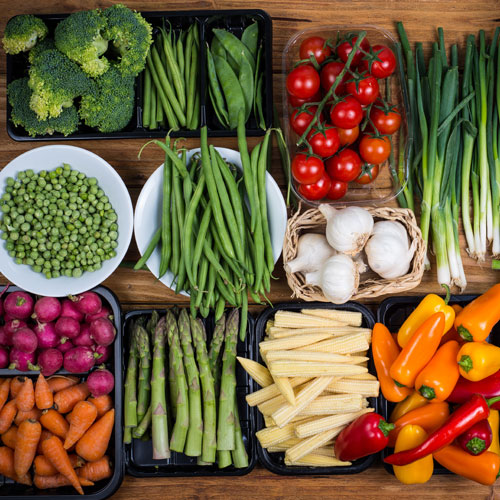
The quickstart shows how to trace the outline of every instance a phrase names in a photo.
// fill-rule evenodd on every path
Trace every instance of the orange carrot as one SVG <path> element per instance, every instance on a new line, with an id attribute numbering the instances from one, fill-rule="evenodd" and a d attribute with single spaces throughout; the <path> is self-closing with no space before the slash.
<path id="1" fill-rule="evenodd" d="M 109 457 L 105 455 L 105 456 L 100 459 L 96 461 L 87 463 L 77 471 L 79 477 L 84 477 L 94 482 L 111 477 L 112 473 Z"/>
<path id="2" fill-rule="evenodd" d="M 14 451 L 10 448 L 6 446 L 2 446 L 0 449 L 0 474 L 9 478 L 15 480 L 17 479 L 14 467 Z"/>
<path id="3" fill-rule="evenodd" d="M 58 488 L 58 487 L 74 485 L 67 477 L 62 474 L 58 474 L 50 476 L 43 476 L 35 474 L 33 482 L 36 488 L 41 489 Z M 94 483 L 84 478 L 80 478 L 78 484 L 79 488 L 81 489 L 80 485 L 87 486 L 93 486 Z"/>
<path id="4" fill-rule="evenodd" d="M 55 435 L 60 437 L 64 439 L 65 438 L 69 428 L 68 424 L 64 417 L 54 409 L 50 409 L 48 410 L 44 410 L 41 417 L 40 416 L 40 421 L 44 428 L 50 431 Z"/>
<path id="5" fill-rule="evenodd" d="M 50 431 L 47 430 L 42 428 L 42 431 L 37 450 L 37 454 L 39 455 L 43 454 L 42 446 L 42 442 L 46 439 L 47 439 L 53 435 Z"/>
<path id="6" fill-rule="evenodd" d="M 85 460 L 90 462 L 98 460 L 103 457 L 107 449 L 112 432 L 114 423 L 114 415 L 115 411 L 113 408 L 91 426 L 88 430 L 78 442 L 76 446 L 76 453 Z"/>
<path id="7" fill-rule="evenodd" d="M 70 412 L 73 408 L 78 402 L 86 399 L 89 395 L 89 391 L 86 383 L 82 383 L 64 389 L 58 392 L 54 396 L 54 402 L 58 411 L 63 414 Z"/>
<path id="8" fill-rule="evenodd" d="M 16 477 L 15 481 L 18 483 L 30 486 L 32 485 L 32 481 L 29 472 L 21 476 L 16 476 Z"/>
<path id="9" fill-rule="evenodd" d="M 72 386 L 77 384 L 80 379 L 74 376 L 53 376 L 49 378 L 48 377 L 47 382 L 51 391 L 55 393 Z"/>
<path id="10" fill-rule="evenodd" d="M 41 411 L 37 408 L 33 408 L 33 409 L 25 412 L 20 410 L 18 410 L 16 417 L 14 421 L 15 425 L 19 426 L 21 422 L 28 419 L 39 420 L 41 415 Z"/>
<path id="11" fill-rule="evenodd" d="M 16 442 L 17 438 L 17 427 L 13 424 L 8 430 L 1 435 L 2 440 L 3 444 L 9 447 L 9 448 L 14 449 L 15 447 Z"/>
<path id="12" fill-rule="evenodd" d="M 39 422 L 32 420 L 26 420 L 20 424 L 17 434 L 17 440 L 14 452 L 14 467 L 17 476 L 24 476 L 30 468 L 36 454 L 37 447 L 41 434 L 41 426 Z"/>
<path id="13" fill-rule="evenodd" d="M 3 380 L 1 384 L 0 385 L 0 410 L 2 409 L 5 404 L 7 400 L 9 395 L 11 379 L 9 378 L 4 380 Z"/>
<path id="14" fill-rule="evenodd" d="M 84 494 L 75 471 L 72 466 L 70 460 L 66 451 L 63 447 L 62 441 L 56 436 L 53 436 L 43 441 L 42 445 L 43 453 L 57 470 L 67 478 L 68 478 L 75 489 L 82 495 Z"/>
<path id="15" fill-rule="evenodd" d="M 42 476 L 51 476 L 57 474 L 57 470 L 47 458 L 43 455 L 37 455 L 34 460 L 34 466 L 35 474 Z M 84 461 L 79 457 L 75 454 L 71 454 L 69 457 L 71 464 L 73 468 L 80 468 L 84 465 Z"/>
<path id="16" fill-rule="evenodd" d="M 18 377 L 14 377 L 11 381 L 10 387 L 11 399 L 17 398 L 16 397 L 19 392 L 25 381 L 26 377 L 22 376 L 16 376 Z"/>
<path id="17" fill-rule="evenodd" d="M 4 406 L 0 412 L 0 435 L 7 431 L 12 424 L 17 413 L 17 405 L 15 399 L 13 399 L 4 405 Z"/>
<path id="18" fill-rule="evenodd" d="M 97 409 L 93 404 L 87 401 L 80 401 L 75 406 L 71 414 L 71 423 L 64 444 L 64 448 L 68 449 L 80 439 L 95 421 L 97 417 Z"/>
<path id="19" fill-rule="evenodd" d="M 35 401 L 37 408 L 42 409 L 47 409 L 53 407 L 53 393 L 49 385 L 44 376 L 40 373 L 36 383 L 35 390 Z"/>
<path id="20" fill-rule="evenodd" d="M 97 410 L 97 417 L 99 418 L 103 416 L 108 411 L 113 408 L 113 401 L 110 395 L 103 395 L 95 398 L 91 397 L 87 400 L 92 403 L 96 406 Z"/>
<path id="21" fill-rule="evenodd" d="M 72 415 L 73 411 L 71 411 L 71 412 L 65 415 L 65 417 L 68 423 L 71 424 L 72 420 Z"/>
<path id="22" fill-rule="evenodd" d="M 19 410 L 24 411 L 29 411 L 34 408 L 35 402 L 35 396 L 34 391 L 33 382 L 30 377 L 26 377 L 24 383 L 16 397 L 17 406 Z"/>

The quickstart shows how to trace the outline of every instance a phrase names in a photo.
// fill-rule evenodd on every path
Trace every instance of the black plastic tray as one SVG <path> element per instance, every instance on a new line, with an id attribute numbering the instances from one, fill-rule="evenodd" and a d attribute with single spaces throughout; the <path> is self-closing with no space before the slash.
<path id="1" fill-rule="evenodd" d="M 373 464 L 376 454 L 365 457 L 355 461 L 349 466 L 327 467 L 285 466 L 283 453 L 269 453 L 266 449 L 262 448 L 257 440 L 257 451 L 260 463 L 271 472 L 282 475 L 329 475 L 356 474 L 363 471 Z M 363 316 L 362 327 L 373 328 L 375 321 L 373 313 L 364 305 L 354 302 L 348 302 L 342 305 L 329 304 L 320 302 L 309 302 L 307 303 L 283 303 L 271 308 L 266 308 L 259 316 L 256 321 L 254 343 L 255 361 L 264 362 L 260 356 L 258 346 L 265 334 L 266 323 L 278 310 L 297 311 L 304 309 L 339 309 L 343 310 L 361 312 Z M 265 427 L 262 414 L 257 412 L 257 431 Z M 370 406 L 374 408 L 375 412 L 378 412 L 378 398 L 369 398 Z M 370 357 L 369 366 L 369 372 L 376 374 L 370 349 L 368 356 Z"/>
<path id="2" fill-rule="evenodd" d="M 106 287 L 99 286 L 91 290 L 98 294 L 111 308 L 117 333 L 113 346 L 113 358 L 106 362 L 107 368 L 115 374 L 115 385 L 112 397 L 114 401 L 115 415 L 114 432 L 112 436 L 108 453 L 112 460 L 113 472 L 111 478 L 97 482 L 94 486 L 84 487 L 85 497 L 94 500 L 100 500 L 108 498 L 116 492 L 122 483 L 124 474 L 122 424 L 122 339 L 120 334 L 121 330 L 121 310 L 119 302 L 114 293 Z M 39 497 L 50 498 L 56 498 L 60 500 L 73 500 L 82 497 L 71 487 L 63 487 L 55 489 L 40 490 L 16 483 L 12 480 L 0 475 L 0 497 L 5 497 L 11 499 L 34 500 Z M 22 372 L 18 370 L 0 369 L 0 377 L 15 376 L 21 375 L 35 378 L 40 372 L 34 371 Z M 6 293 L 22 290 L 19 288 L 11 285 Z M 68 374 L 63 369 L 55 374 Z"/>
<path id="3" fill-rule="evenodd" d="M 259 39 L 264 44 L 262 67 L 265 73 L 264 102 L 263 108 L 266 128 L 272 125 L 273 102 L 272 71 L 272 22 L 270 17 L 265 11 L 258 9 L 242 9 L 240 10 L 201 10 L 141 12 L 145 19 L 152 24 L 154 28 L 161 26 L 164 20 L 169 22 L 174 29 L 186 28 L 193 23 L 197 23 L 200 30 L 200 92 L 200 120 L 201 126 L 208 124 L 208 135 L 212 137 L 236 137 L 236 130 L 226 130 L 217 121 L 209 98 L 206 91 L 207 86 L 206 67 L 206 42 L 212 39 L 211 27 L 226 28 L 237 36 L 241 36 L 243 29 L 255 19 L 259 25 Z M 81 124 L 76 132 L 66 137 L 59 133 L 44 136 L 30 137 L 22 127 L 15 127 L 10 120 L 11 106 L 7 103 L 7 130 L 10 137 L 17 141 L 48 141 L 98 139 L 116 139 L 164 137 L 167 130 L 149 130 L 142 127 L 142 75 L 136 77 L 136 92 L 134 113 L 129 124 L 121 132 L 103 133 Z M 7 55 L 7 85 L 13 80 L 27 75 L 28 61 L 27 52 L 15 55 Z M 70 14 L 36 14 L 48 25 L 50 37 L 57 23 Z M 252 113 L 247 124 L 246 132 L 248 136 L 260 136 L 266 132 L 259 128 Z M 171 133 L 171 137 L 200 137 L 200 129 L 191 131 L 183 130 Z"/>
<path id="4" fill-rule="evenodd" d="M 237 362 L 236 368 L 237 384 L 236 391 L 242 432 L 248 456 L 249 463 L 248 467 L 240 469 L 236 468 L 232 465 L 223 469 L 218 469 L 217 465 L 201 466 L 197 465 L 197 458 L 189 457 L 181 453 L 173 452 L 171 459 L 161 460 L 152 460 L 152 440 L 145 441 L 138 439 L 133 439 L 131 444 L 125 446 L 125 455 L 126 473 L 136 477 L 168 477 L 175 476 L 179 477 L 196 476 L 241 476 L 250 473 L 256 465 L 257 459 L 255 434 L 256 430 L 256 409 L 248 406 L 245 400 L 246 395 L 256 390 L 256 384 Z M 123 375 L 126 369 L 125 363 L 128 358 L 128 342 L 131 320 L 142 315 L 150 315 L 153 309 L 132 311 L 125 314 L 123 325 L 123 345 L 122 354 L 125 361 L 122 367 Z M 237 355 L 253 359 L 253 340 L 254 320 L 249 315 L 247 333 L 245 342 L 238 341 Z M 206 328 L 207 340 L 210 341 L 213 333 L 214 323 L 213 316 L 209 316 L 204 322 Z M 160 315 L 165 314 L 167 309 L 157 309 Z"/>

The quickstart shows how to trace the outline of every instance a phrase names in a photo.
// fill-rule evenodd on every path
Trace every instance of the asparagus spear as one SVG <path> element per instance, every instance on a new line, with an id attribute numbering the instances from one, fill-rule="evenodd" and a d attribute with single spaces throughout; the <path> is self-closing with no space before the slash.
<path id="1" fill-rule="evenodd" d="M 218 398 L 220 390 L 221 366 L 219 355 L 224 341 L 225 328 L 226 318 L 224 314 L 216 323 L 210 347 L 209 356 L 209 362 L 214 380 L 214 385 L 216 398 Z"/>
<path id="2" fill-rule="evenodd" d="M 217 460 L 218 468 L 221 469 L 229 466 L 233 464 L 232 463 L 231 451 L 225 450 L 220 450 L 222 451 L 217 451 Z"/>
<path id="3" fill-rule="evenodd" d="M 198 368 L 195 361 L 191 338 L 190 323 L 188 314 L 186 309 L 182 309 L 178 321 L 180 340 L 184 355 L 184 364 L 187 376 L 188 383 L 189 403 L 189 426 L 184 453 L 188 456 L 200 456 L 202 452 L 203 420 L 202 416 L 201 397 L 200 384 Z"/>
<path id="4" fill-rule="evenodd" d="M 144 436 L 151 423 L 152 415 L 152 409 L 150 404 L 144 416 L 137 427 L 135 428 L 134 429 L 134 437 L 136 438 L 140 438 Z"/>
<path id="5" fill-rule="evenodd" d="M 176 353 L 175 349 L 172 346 L 172 342 L 173 336 L 170 335 L 170 331 L 168 323 L 168 314 L 167 317 L 167 337 L 169 345 L 169 384 L 170 406 L 172 414 L 173 420 L 177 420 L 177 406 L 179 394 L 179 390 L 175 367 L 176 360 L 175 359 L 175 355 L 180 356 L 180 364 L 183 368 L 182 354 L 182 350 Z M 174 317 L 174 320 L 177 330 L 177 324 L 175 318 L 169 310 L 170 315 Z"/>
<path id="6" fill-rule="evenodd" d="M 183 452 L 190 421 L 189 414 L 188 388 L 184 369 L 182 349 L 180 343 L 177 322 L 172 312 L 168 311 L 166 318 L 167 331 L 167 335 L 170 353 L 169 355 L 171 364 L 170 368 L 175 376 L 176 400 L 177 414 L 171 437 L 170 446 L 173 451 Z"/>
<path id="7" fill-rule="evenodd" d="M 236 395 L 235 397 L 234 403 L 235 421 L 235 449 L 231 452 L 233 461 L 236 468 L 244 468 L 248 467 L 248 457 L 242 435 Z"/>
<path id="8" fill-rule="evenodd" d="M 157 460 L 170 458 L 170 451 L 168 441 L 168 429 L 166 407 L 165 362 L 165 337 L 166 333 L 165 322 L 165 318 L 161 318 L 156 326 L 153 343 L 153 358 L 152 367 L 151 390 L 152 424 L 153 459 Z"/>
<path id="9" fill-rule="evenodd" d="M 204 326 L 201 320 L 196 320 L 191 317 L 191 329 L 194 343 L 196 350 L 196 357 L 200 373 L 200 378 L 203 394 L 203 435 L 201 460 L 207 463 L 211 463 L 215 462 L 216 454 L 216 404 L 214 388 L 214 380 L 210 369 L 205 339 L 206 337 Z"/>
<path id="10" fill-rule="evenodd" d="M 140 422 L 143 418 L 149 406 L 150 402 L 151 384 L 150 386 L 151 370 L 151 357 L 148 332 L 140 325 L 136 330 L 135 334 L 137 353 L 139 358 L 137 410 L 137 421 Z M 138 437 L 134 432 L 134 437 Z"/>
<path id="11" fill-rule="evenodd" d="M 124 386 L 124 397 L 125 401 L 124 422 L 125 426 L 124 439 L 124 443 L 128 444 L 131 443 L 131 429 L 137 426 L 137 406 L 136 383 L 138 359 L 137 354 L 136 339 L 137 323 L 133 323 L 130 337 L 129 356 L 127 368 L 126 378 Z"/>

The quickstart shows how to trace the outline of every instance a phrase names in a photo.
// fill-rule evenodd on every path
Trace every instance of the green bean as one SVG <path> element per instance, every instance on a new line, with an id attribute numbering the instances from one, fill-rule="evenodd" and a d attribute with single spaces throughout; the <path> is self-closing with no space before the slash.
<path id="1" fill-rule="evenodd" d="M 264 270 L 263 277 L 263 283 L 265 291 L 268 293 L 270 292 L 270 274 L 269 270 L 265 268 Z"/>
<path id="2" fill-rule="evenodd" d="M 258 122 L 258 114 L 257 103 L 259 99 L 262 103 L 262 93 L 258 91 L 258 82 L 262 71 L 260 67 L 261 65 L 262 52 L 263 48 L 260 44 L 257 53 L 256 64 L 256 68 L 254 78 L 254 82 L 253 80 L 254 85 L 253 112 L 255 120 Z"/>
<path id="3" fill-rule="evenodd" d="M 194 29 L 196 29 L 193 24 L 189 29 L 187 33 L 186 41 L 184 49 L 184 83 L 187 89 L 189 87 L 191 64 L 192 47 L 194 39 Z"/>
<path id="4" fill-rule="evenodd" d="M 216 286 L 220 293 L 223 299 L 224 300 L 233 305 L 236 303 L 236 299 L 233 290 L 223 282 L 223 280 L 219 274 L 216 274 Z"/>
<path id="5" fill-rule="evenodd" d="M 210 262 L 216 269 L 216 270 L 223 280 L 227 282 L 228 284 L 232 284 L 229 276 L 223 268 L 220 263 L 217 259 L 207 240 L 204 240 L 204 253 L 207 258 Z"/>
<path id="6" fill-rule="evenodd" d="M 271 131 L 270 128 L 266 133 L 265 137 L 262 143 L 261 151 L 259 156 L 257 172 L 257 180 L 259 195 L 260 210 L 265 250 L 265 254 L 267 265 L 269 272 L 272 272 L 274 268 L 274 258 L 270 234 L 267 207 L 266 180 L 270 135 Z"/>
<path id="7" fill-rule="evenodd" d="M 143 74 L 143 109 L 142 124 L 144 128 L 148 128 L 149 126 L 151 114 L 151 110 L 150 106 L 152 89 L 151 74 L 148 67 L 146 67 Z"/>
<path id="8" fill-rule="evenodd" d="M 255 21 L 245 29 L 242 35 L 241 40 L 243 44 L 247 47 L 254 58 L 255 59 L 257 55 L 257 49 L 259 29 L 257 21 Z"/>
<path id="9" fill-rule="evenodd" d="M 159 273 L 159 278 L 161 278 L 166 272 L 169 266 L 172 253 L 172 238 L 171 215 L 171 196 L 172 166 L 170 159 L 167 154 L 165 156 L 163 172 L 163 189 L 162 212 L 162 232 L 161 236 L 162 242 L 161 259 Z M 170 139 L 168 136 L 165 141 L 167 148 L 170 148 Z"/>
<path id="10" fill-rule="evenodd" d="M 154 139 L 141 146 L 142 147 L 139 153 L 139 158 L 143 149 L 149 144 L 153 143 L 163 149 L 166 154 L 170 159 L 170 160 L 177 169 L 182 178 L 185 179 L 189 177 L 189 173 L 186 166 L 185 161 L 179 158 L 177 154 L 176 154 L 168 147 L 162 142 L 158 140 Z"/>
<path id="11" fill-rule="evenodd" d="M 150 113 L 149 130 L 153 130 L 157 128 L 156 110 L 157 102 L 157 90 L 155 86 L 152 86 L 151 92 L 150 107 Z"/>
<path id="12" fill-rule="evenodd" d="M 247 331 L 248 315 L 248 298 L 247 291 L 243 290 L 241 294 L 242 298 L 242 301 L 240 315 L 240 320 L 239 339 L 244 342 L 246 335 Z"/>
<path id="13" fill-rule="evenodd" d="M 180 227 L 179 220 L 177 196 L 179 195 L 174 188 L 175 185 L 179 178 L 179 174 L 176 168 L 171 168 L 171 196 L 172 200 L 171 205 L 171 211 L 170 215 L 171 219 L 172 235 L 172 251 L 170 269 L 172 271 L 174 280 L 178 276 L 180 264 L 183 260 L 181 256 L 181 242 Z"/>
<path id="14" fill-rule="evenodd" d="M 164 115 L 163 110 L 164 112 L 162 105 L 160 95 L 157 91 L 156 94 L 156 122 L 157 126 L 161 126 L 163 121 L 163 126 L 164 124 Z"/>
<path id="15" fill-rule="evenodd" d="M 209 309 L 215 305 L 215 301 L 214 299 L 215 295 L 214 290 L 215 292 L 216 274 L 216 270 L 214 266 L 210 266 L 208 273 L 207 292 L 204 297 L 203 303 L 206 308 Z M 216 259 L 218 257 L 217 252 L 215 252 Z"/>
<path id="16" fill-rule="evenodd" d="M 197 290 L 197 294 L 195 303 L 195 307 L 199 308 L 203 298 L 206 293 L 205 286 L 207 282 L 209 266 L 209 260 L 204 255 L 200 263 L 200 268 L 198 276 Z"/>
<path id="17" fill-rule="evenodd" d="M 238 78 L 242 91 L 245 102 L 245 121 L 247 121 L 251 113 L 253 104 L 254 84 L 254 75 L 253 70 L 251 66 L 246 57 L 242 57 L 240 67 Z"/>
<path id="18" fill-rule="evenodd" d="M 198 231 L 196 235 L 196 242 L 192 262 L 192 273 L 195 281 L 197 281 L 198 266 L 200 261 L 201 256 L 203 252 L 203 244 L 205 240 L 209 226 L 211 217 L 211 207 L 210 202 L 205 209 L 203 215 Z"/>
<path id="19" fill-rule="evenodd" d="M 258 193 L 257 194 L 256 221 L 256 226 L 255 231 L 252 232 L 254 240 L 255 250 L 254 264 L 255 268 L 254 290 L 258 290 L 262 278 L 265 258 L 264 249 L 264 243 L 263 226 L 261 212 L 261 208 Z M 257 175 L 259 159 L 261 155 L 262 147 L 260 144 L 253 149 L 258 149 L 258 154 L 254 155 L 252 150 L 251 164 L 251 168 L 256 177 L 254 180 L 253 186 L 257 191 Z M 251 219 L 253 218 L 253 210 L 252 208 Z"/>
<path id="20" fill-rule="evenodd" d="M 209 85 L 208 90 L 209 97 L 212 105 L 213 109 L 219 124 L 223 126 L 225 129 L 229 128 L 229 126 L 223 115 L 220 113 L 220 109 L 218 109 L 218 106 L 213 94 L 212 88 Z"/>
<path id="21" fill-rule="evenodd" d="M 166 65 L 171 77 L 181 109 L 185 114 L 186 110 L 186 94 L 183 79 L 182 80 L 179 67 L 175 58 L 174 51 L 171 40 L 171 30 L 167 36 L 166 30 L 161 29 L 164 54 L 166 59 Z"/>
<path id="22" fill-rule="evenodd" d="M 218 321 L 222 316 L 224 312 L 225 306 L 225 300 L 224 298 L 221 294 L 217 300 L 216 299 L 215 314 L 215 321 Z M 218 290 L 217 288 L 216 293 Z"/>
<path id="23" fill-rule="evenodd" d="M 242 306 L 242 294 L 241 290 L 239 290 L 235 293 L 236 301 L 235 306 L 239 308 Z"/>
<path id="24" fill-rule="evenodd" d="M 209 93 L 212 103 L 215 112 L 219 121 L 225 128 L 229 127 L 229 119 L 221 88 L 218 80 L 213 57 L 207 42 L 207 71 L 209 83 Z"/>
<path id="25" fill-rule="evenodd" d="M 195 95 L 197 93 L 197 89 L 198 61 L 199 47 L 196 41 L 196 35 L 195 39 L 192 45 L 192 52 L 190 61 L 191 67 L 189 74 L 188 87 L 188 97 L 186 115 L 186 121 L 188 125 L 192 122 L 193 118 Z"/>
<path id="26" fill-rule="evenodd" d="M 246 45 L 241 42 L 237 37 L 228 31 L 221 29 L 214 29 L 213 31 L 215 35 L 219 40 L 227 52 L 235 61 L 241 67 L 243 57 L 246 58 L 252 67 L 252 71 L 255 71 L 255 60 L 252 54 Z"/>
<path id="27" fill-rule="evenodd" d="M 200 124 L 200 115 L 201 101 L 199 87 L 197 84 L 197 89 L 195 93 L 194 107 L 193 114 L 191 122 L 189 126 L 189 129 L 194 130 L 198 129 Z"/>
<path id="28" fill-rule="evenodd" d="M 258 80 L 256 96 L 257 109 L 258 119 L 256 116 L 256 119 L 261 129 L 265 130 L 266 126 L 263 109 L 263 90 L 264 74 L 262 71 Z"/>
<path id="29" fill-rule="evenodd" d="M 184 38 L 185 32 L 181 31 L 178 38 L 177 37 L 176 46 L 176 54 L 177 62 L 178 64 L 181 77 L 184 78 L 184 66 L 185 62 L 184 57 Z"/>

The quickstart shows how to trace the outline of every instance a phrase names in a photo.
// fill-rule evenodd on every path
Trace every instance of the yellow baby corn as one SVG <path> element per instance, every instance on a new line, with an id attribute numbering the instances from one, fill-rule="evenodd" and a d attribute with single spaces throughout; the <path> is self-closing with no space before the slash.
<path id="1" fill-rule="evenodd" d="M 296 461 L 292 462 L 285 456 L 285 465 L 292 466 L 294 465 L 299 466 L 330 467 L 341 466 L 347 466 L 351 465 L 351 462 L 343 461 L 337 459 L 337 458 L 311 453 Z"/>
<path id="2" fill-rule="evenodd" d="M 298 346 L 293 349 L 321 352 L 345 354 L 355 353 L 368 350 L 370 344 L 365 333 L 359 333 L 358 334 L 346 335 L 340 337 L 323 340 L 311 345 L 306 345 Z M 277 340 L 271 342 L 277 342 Z"/>
<path id="3" fill-rule="evenodd" d="M 272 350 L 283 350 L 296 348 L 306 346 L 327 339 L 332 336 L 328 333 L 318 333 L 316 334 L 307 334 L 299 335 L 288 338 L 288 337 L 280 339 L 271 340 L 267 340 L 259 344 L 260 353 L 264 354 Z"/>
<path id="4" fill-rule="evenodd" d="M 295 437 L 267 448 L 267 451 L 271 453 L 276 452 L 284 452 L 288 449 L 294 446 L 302 441 L 301 439 Z"/>
<path id="5" fill-rule="evenodd" d="M 347 426 L 343 425 L 317 434 L 302 440 L 300 442 L 286 450 L 286 455 L 290 461 L 294 461 L 298 460 L 316 449 L 324 446 L 338 435 Z"/>
<path id="6" fill-rule="evenodd" d="M 288 377 L 286 376 L 279 376 L 272 374 L 274 382 L 288 403 L 295 404 L 295 394 L 292 386 Z"/>
<path id="7" fill-rule="evenodd" d="M 244 369 L 252 378 L 258 384 L 262 387 L 267 387 L 273 383 L 273 379 L 268 369 L 264 366 L 252 360 L 237 356 L 237 359 L 240 363 Z"/>
<path id="8" fill-rule="evenodd" d="M 319 396 L 300 412 L 300 415 L 324 415 L 348 413 L 360 410 L 363 408 L 363 403 L 364 399 L 361 395 L 340 394 L 336 395 Z"/>
<path id="9" fill-rule="evenodd" d="M 256 435 L 262 447 L 266 448 L 296 437 L 295 432 L 295 428 L 299 425 L 311 421 L 311 419 L 306 417 L 302 420 L 294 423 L 290 423 L 281 428 L 277 426 L 270 427 L 263 429 L 259 430 Z"/>
<path id="10" fill-rule="evenodd" d="M 346 377 L 352 374 L 367 373 L 367 368 L 362 366 L 338 363 L 325 363 L 301 361 L 281 361 L 279 360 L 269 363 L 269 369 L 273 377 L 291 377 L 300 374 L 305 376 L 318 377 L 335 376 Z"/>
<path id="11" fill-rule="evenodd" d="M 326 390 L 331 392 L 347 394 L 359 394 L 366 397 L 378 397 L 380 386 L 378 380 L 361 380 L 346 378 L 340 378 L 332 382 L 327 386 Z"/>
<path id="12" fill-rule="evenodd" d="M 376 376 L 375 376 L 370 373 L 363 373 L 365 374 L 361 374 L 349 376 L 349 379 L 354 380 L 377 380 Z"/>
<path id="13" fill-rule="evenodd" d="M 274 326 L 285 328 L 300 328 L 311 327 L 334 326 L 348 326 L 345 322 L 314 316 L 310 316 L 306 314 L 287 311 L 277 311 L 274 318 Z"/>
<path id="14" fill-rule="evenodd" d="M 353 311 L 349 311 L 332 309 L 302 309 L 302 313 L 307 315 L 320 317 L 343 322 L 351 326 L 361 326 L 362 322 L 362 313 Z"/>
<path id="15" fill-rule="evenodd" d="M 361 333 L 369 334 L 372 330 L 365 328 L 346 326 L 341 326 L 339 327 L 325 327 L 303 328 L 292 329 L 288 328 L 271 327 L 268 333 L 270 339 L 283 338 L 308 333 L 329 333 L 333 337 L 337 337 L 350 334 Z"/>
<path id="16" fill-rule="evenodd" d="M 281 395 L 281 391 L 279 389 L 276 384 L 273 384 L 246 396 L 246 400 L 249 406 L 255 406 L 275 397 Z M 294 377 L 289 380 L 291 387 L 296 387 L 308 381 L 312 377 Z"/>
<path id="17" fill-rule="evenodd" d="M 368 360 L 368 358 L 363 356 L 348 356 L 340 354 L 300 350 L 280 350 L 278 351 L 269 351 L 266 355 L 266 361 L 267 363 L 278 360 L 302 361 L 334 363 L 360 364 Z"/>

